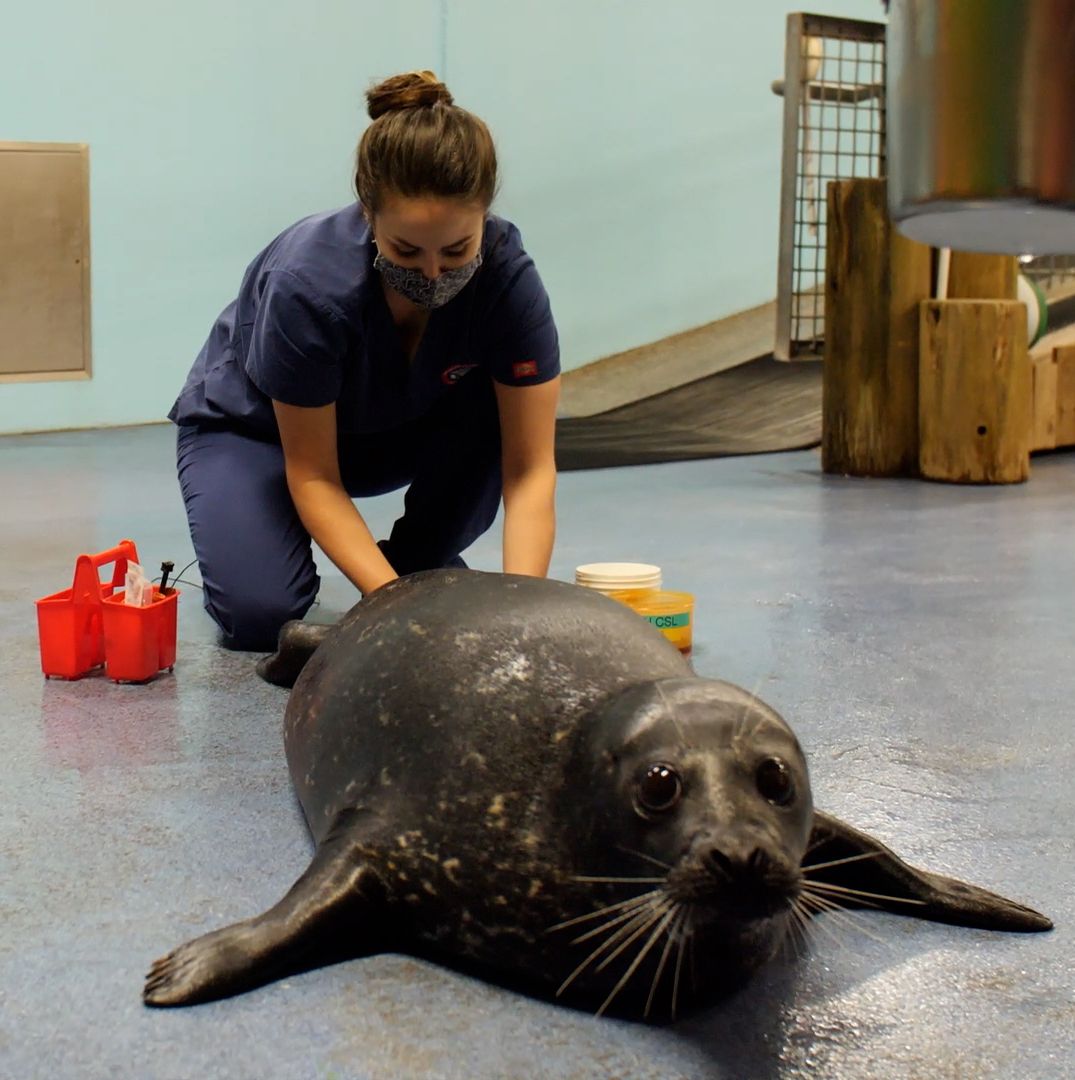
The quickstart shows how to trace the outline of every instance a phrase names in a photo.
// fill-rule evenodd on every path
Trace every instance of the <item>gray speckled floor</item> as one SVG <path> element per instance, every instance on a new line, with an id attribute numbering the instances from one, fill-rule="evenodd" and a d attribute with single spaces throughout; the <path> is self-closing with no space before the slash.
<path id="1" fill-rule="evenodd" d="M 152 958 L 193 934 L 257 912 L 277 899 L 306 864 L 312 848 L 288 781 L 279 735 L 284 694 L 257 681 L 250 657 L 220 652 L 191 587 L 180 601 L 179 660 L 174 674 L 144 686 L 44 681 L 39 670 L 33 599 L 69 585 L 74 556 L 133 537 L 147 565 L 191 557 L 172 469 L 172 432 L 163 427 L 0 439 L 0 625 L 3 744 L 0 759 L 0 1075 L 7 1077 L 363 1077 L 780 1078 L 801 1077 L 1056 1078 L 1075 1075 L 1075 828 L 1071 778 L 1075 760 L 1075 455 L 1035 459 L 1032 481 L 1015 489 L 980 489 L 822 477 L 811 452 L 571 474 L 561 478 L 560 535 L 552 574 L 569 578 L 577 562 L 620 556 L 663 563 L 667 585 L 693 590 L 698 598 L 695 668 L 756 688 L 794 725 L 810 756 L 817 804 L 877 834 L 911 859 L 1028 901 L 1055 918 L 1051 935 L 1003 936 L 867 913 L 856 916 L 863 933 L 827 918 L 819 923 L 811 956 L 774 966 L 735 999 L 664 1030 L 599 1019 L 533 1001 L 406 957 L 384 956 L 315 971 L 234 999 L 186 1010 L 150 1011 L 139 1004 L 142 976 Z M 328 619 L 351 604 L 351 592 L 337 576 L 326 581 L 319 617 Z M 489 535 L 469 552 L 472 565 L 495 569 L 500 537 Z M 363 507 L 381 535 L 400 504 L 388 496 Z"/>

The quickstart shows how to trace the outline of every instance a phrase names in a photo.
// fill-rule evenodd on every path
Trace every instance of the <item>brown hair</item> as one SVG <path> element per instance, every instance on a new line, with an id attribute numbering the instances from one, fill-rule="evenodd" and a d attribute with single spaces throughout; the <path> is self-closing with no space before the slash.
<path id="1" fill-rule="evenodd" d="M 453 103 L 453 96 L 432 71 L 423 70 L 392 76 L 367 91 L 368 112 L 372 121 L 361 137 L 356 156 L 355 187 L 360 202 L 371 215 L 380 209 L 387 195 L 436 196 L 477 203 L 488 209 L 495 194 L 497 179 L 496 151 L 489 130 L 481 119 Z"/>

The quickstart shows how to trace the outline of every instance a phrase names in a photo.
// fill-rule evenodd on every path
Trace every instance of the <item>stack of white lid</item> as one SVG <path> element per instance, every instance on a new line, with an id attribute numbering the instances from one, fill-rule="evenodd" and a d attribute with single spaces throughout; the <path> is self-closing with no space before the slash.
<path id="1" fill-rule="evenodd" d="M 655 565 L 618 562 L 620 563 L 596 563 L 577 566 L 575 573 L 575 584 L 605 593 L 621 590 L 637 590 L 660 589 L 662 582 L 661 568 Z"/>

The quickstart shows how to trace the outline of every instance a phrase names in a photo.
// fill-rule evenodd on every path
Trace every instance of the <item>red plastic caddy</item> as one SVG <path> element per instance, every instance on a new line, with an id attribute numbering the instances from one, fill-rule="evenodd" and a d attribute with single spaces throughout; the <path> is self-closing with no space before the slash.
<path id="1" fill-rule="evenodd" d="M 114 681 L 141 682 L 152 678 L 162 669 L 171 670 L 175 664 L 178 589 L 169 589 L 163 595 L 155 584 L 151 603 L 142 607 L 125 604 L 124 583 L 128 562 L 139 562 L 134 542 L 125 538 L 115 547 L 93 555 L 81 554 L 76 560 L 72 587 L 36 600 L 42 670 L 46 676 L 75 680 L 104 664 L 105 674 Z M 115 563 L 111 581 L 101 581 L 98 568 Z"/>

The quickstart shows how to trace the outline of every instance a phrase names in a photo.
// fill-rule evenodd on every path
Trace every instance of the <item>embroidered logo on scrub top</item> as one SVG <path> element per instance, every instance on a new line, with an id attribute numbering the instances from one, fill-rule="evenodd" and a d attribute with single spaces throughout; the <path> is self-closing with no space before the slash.
<path id="1" fill-rule="evenodd" d="M 514 363 L 512 367 L 513 375 L 516 378 L 532 377 L 538 375 L 538 366 L 536 361 L 531 360 Z"/>
<path id="2" fill-rule="evenodd" d="M 454 365 L 444 370 L 441 374 L 441 379 L 444 384 L 448 385 L 452 385 L 459 381 L 466 373 L 478 366 L 478 364 L 468 363 Z"/>

